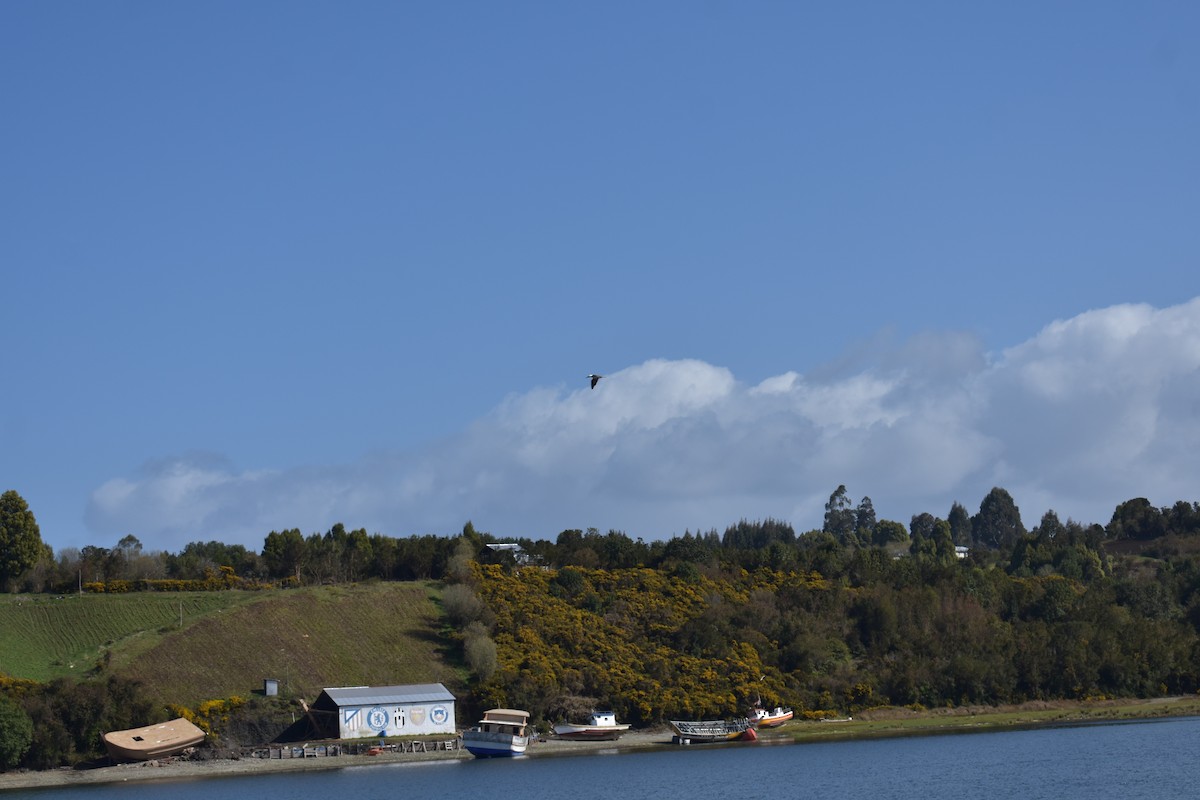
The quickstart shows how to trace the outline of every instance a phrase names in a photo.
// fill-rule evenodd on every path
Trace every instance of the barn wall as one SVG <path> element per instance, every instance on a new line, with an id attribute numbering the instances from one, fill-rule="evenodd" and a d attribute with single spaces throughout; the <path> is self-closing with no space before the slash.
<path id="1" fill-rule="evenodd" d="M 339 709 L 338 714 L 340 739 L 445 734 L 455 735 L 454 701 L 440 701 L 429 703 L 364 705 L 346 706 Z"/>

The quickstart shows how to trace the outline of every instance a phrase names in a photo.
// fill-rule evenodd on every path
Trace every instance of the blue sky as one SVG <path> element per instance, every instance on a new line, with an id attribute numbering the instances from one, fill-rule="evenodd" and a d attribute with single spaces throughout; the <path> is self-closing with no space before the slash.
<path id="1" fill-rule="evenodd" d="M 839 483 L 890 520 L 978 505 L 992 485 L 1010 490 L 1030 527 L 1049 509 L 1083 522 L 1107 522 L 1117 503 L 1141 495 L 1160 505 L 1200 499 L 1200 121 L 1200 7 L 1190 3 L 941 3 L 17 2 L 0 4 L 0 264 L 0 337 L 8 360 L 0 396 L 0 488 L 20 491 L 54 548 L 112 545 L 129 533 L 154 550 L 214 539 L 259 547 L 269 530 L 325 531 L 336 522 L 394 536 L 457 533 L 467 520 L 499 536 L 553 537 L 566 528 L 618 529 L 647 541 L 771 516 L 811 530 Z M 607 375 L 593 392 L 585 375 Z"/>

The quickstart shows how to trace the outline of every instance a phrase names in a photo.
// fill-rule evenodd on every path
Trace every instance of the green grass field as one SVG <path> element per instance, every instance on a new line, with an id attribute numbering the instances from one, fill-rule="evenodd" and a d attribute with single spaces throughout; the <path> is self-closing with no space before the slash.
<path id="1" fill-rule="evenodd" d="M 264 679 L 278 679 L 281 693 L 313 700 L 323 687 L 441 682 L 453 691 L 462 688 L 463 678 L 451 641 L 440 633 L 443 622 L 437 603 L 438 587 L 428 583 L 374 583 L 263 592 L 142 593 L 48 597 L 6 597 L 0 603 L 0 672 L 41 681 L 85 673 L 106 658 L 111 671 L 141 681 L 154 701 L 194 706 L 204 700 L 261 692 Z"/>
<path id="2" fill-rule="evenodd" d="M 140 593 L 118 595 L 0 596 L 0 671 L 12 676 L 44 681 L 66 676 L 78 676 L 94 668 L 109 651 L 114 665 L 127 661 L 141 651 L 158 643 L 167 633 L 185 630 L 208 615 L 262 598 L 250 593 L 228 592 L 195 593 L 163 594 Z"/>

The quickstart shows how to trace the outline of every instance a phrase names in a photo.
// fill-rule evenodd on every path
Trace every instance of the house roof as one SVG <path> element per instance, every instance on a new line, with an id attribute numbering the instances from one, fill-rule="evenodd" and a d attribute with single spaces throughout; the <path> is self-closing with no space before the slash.
<path id="1" fill-rule="evenodd" d="M 455 697 L 441 683 L 408 685 L 345 687 L 326 688 L 322 691 L 339 707 L 356 705 L 403 704 L 454 701 Z"/>

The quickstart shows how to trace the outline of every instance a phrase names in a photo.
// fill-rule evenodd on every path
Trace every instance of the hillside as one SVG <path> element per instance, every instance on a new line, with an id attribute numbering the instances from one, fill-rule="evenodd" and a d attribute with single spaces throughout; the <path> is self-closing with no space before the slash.
<path id="1" fill-rule="evenodd" d="M 80 677 L 105 659 L 115 667 L 158 643 L 170 632 L 186 631 L 197 622 L 213 614 L 264 599 L 264 594 L 239 592 L 193 592 L 164 594 L 143 593 L 129 594 L 42 595 L 0 596 L 0 672 L 13 676 L 45 682 L 60 677 Z"/>
<path id="2" fill-rule="evenodd" d="M 114 673 L 140 681 L 153 701 L 193 706 L 205 700 L 261 691 L 266 678 L 278 679 L 281 694 L 313 699 L 325 686 L 429 682 L 442 682 L 454 692 L 463 684 L 442 625 L 437 586 L 425 581 L 320 587 L 270 592 L 212 592 L 173 594 L 88 595 L 64 598 L 10 599 L 0 604 L 0 636 L 6 645 L 0 653 L 0 673 L 40 680 L 84 672 L 103 659 Z"/>

